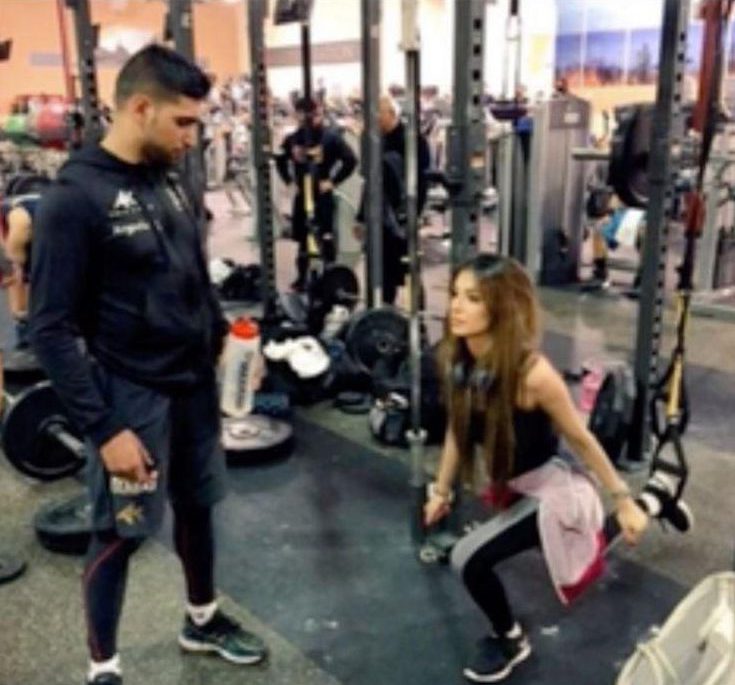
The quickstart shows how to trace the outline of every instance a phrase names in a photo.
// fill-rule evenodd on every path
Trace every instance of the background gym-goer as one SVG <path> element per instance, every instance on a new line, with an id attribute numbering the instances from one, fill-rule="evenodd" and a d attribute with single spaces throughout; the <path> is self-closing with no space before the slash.
<path id="1" fill-rule="evenodd" d="M 400 118 L 398 106 L 392 98 L 387 95 L 380 98 L 378 114 L 379 125 L 382 135 L 383 173 L 383 282 L 382 287 L 384 303 L 392 305 L 395 301 L 399 287 L 403 285 L 408 269 L 407 258 L 408 242 L 406 234 L 405 186 L 404 182 L 406 131 L 403 123 Z M 419 135 L 418 148 L 418 170 L 417 215 L 421 215 L 427 197 L 427 172 L 430 166 L 431 156 L 428 143 L 424 135 Z M 365 219 L 365 205 L 366 199 L 363 195 L 356 220 L 362 224 Z M 364 229 L 360 228 L 360 233 L 364 235 Z"/>
<path id="2" fill-rule="evenodd" d="M 337 130 L 324 125 L 322 105 L 302 97 L 296 103 L 295 108 L 298 124 L 297 129 L 285 137 L 281 145 L 281 151 L 276 160 L 276 166 L 281 179 L 288 185 L 295 183 L 296 188 L 292 208 L 292 239 L 298 243 L 298 253 L 296 263 L 297 277 L 292 286 L 296 291 L 305 288 L 309 263 L 308 246 L 309 229 L 305 206 L 304 179 L 313 167 L 314 176 L 312 190 L 316 236 L 324 263 L 333 263 L 337 257 L 334 236 L 334 223 L 335 205 L 333 189 L 348 178 L 354 171 L 357 161 L 354 153 Z"/>
<path id="3" fill-rule="evenodd" d="M 199 224 L 174 166 L 196 142 L 202 104 L 211 85 L 200 69 L 173 51 L 154 44 L 133 55 L 123 67 L 115 83 L 115 118 L 101 143 L 73 154 L 44 198 L 36 215 L 31 280 L 31 341 L 73 423 L 87 436 L 90 452 L 87 468 L 93 532 L 83 576 L 83 596 L 91 661 L 86 682 L 106 685 L 122 683 L 116 635 L 124 596 L 129 558 L 159 526 L 168 494 L 174 513 L 174 543 L 185 573 L 187 604 L 179 644 L 188 651 L 215 653 L 230 661 L 243 664 L 260 662 L 267 654 L 265 644 L 219 610 L 215 596 L 212 506 L 224 496 L 225 480 L 215 368 L 228 327 L 213 292 L 204 258 Z M 88 354 L 81 353 L 77 335 L 83 337 Z"/>
<path id="4" fill-rule="evenodd" d="M 4 386 L 4 373 L 6 353 L 10 351 L 15 341 L 13 334 L 13 320 L 8 301 L 8 286 L 15 277 L 9 271 L 11 264 L 3 258 L 2 262 L 3 272 L 0 276 L 0 415 L 1 417 L 5 409 Z"/>
<path id="5" fill-rule="evenodd" d="M 545 538 L 543 550 L 552 578 L 559 578 L 557 561 L 563 551 L 564 566 L 579 572 L 569 584 L 554 583 L 558 592 L 568 600 L 582 589 L 573 586 L 599 566 L 603 508 L 591 480 L 570 465 L 557 459 L 559 434 L 615 501 L 617 522 L 627 543 L 636 544 L 647 526 L 648 514 L 665 518 L 683 532 L 691 527 L 691 514 L 684 503 L 676 499 L 665 479 L 647 486 L 639 500 L 635 500 L 594 436 L 585 426 L 559 373 L 538 349 L 539 332 L 537 295 L 527 274 L 516 260 L 482 253 L 457 269 L 452 280 L 447 327 L 440 349 L 440 374 L 445 381 L 449 420 L 440 465 L 425 508 L 425 524 L 432 525 L 449 511 L 453 481 L 461 468 L 471 469 L 474 444 L 480 444 L 495 500 L 506 505 L 502 531 L 485 523 L 463 537 L 452 550 L 452 561 L 465 586 L 492 626 L 492 635 L 479 642 L 476 655 L 464 671 L 465 677 L 474 682 L 500 682 L 531 653 L 528 638 L 514 616 L 502 582 L 493 569 L 499 562 L 539 544 L 544 529 L 554 536 Z M 531 494 L 543 504 L 538 508 L 528 505 L 531 499 L 522 496 L 508 508 L 508 499 Z M 574 532 L 572 543 L 559 530 L 572 519 Z"/>
<path id="6" fill-rule="evenodd" d="M 22 347 L 27 346 L 26 331 L 26 324 L 28 309 L 29 290 L 28 286 L 30 275 L 33 220 L 44 190 L 49 186 L 50 180 L 43 181 L 40 176 L 33 188 L 29 188 L 29 192 L 4 198 L 0 204 L 0 226 L 2 226 L 4 250 L 11 267 L 11 273 L 7 274 L 7 295 L 10 311 L 15 321 L 17 333 L 17 346 Z"/>

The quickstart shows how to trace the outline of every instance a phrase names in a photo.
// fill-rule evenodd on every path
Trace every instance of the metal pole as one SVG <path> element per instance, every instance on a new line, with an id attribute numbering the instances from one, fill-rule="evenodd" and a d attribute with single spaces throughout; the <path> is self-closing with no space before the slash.
<path id="1" fill-rule="evenodd" d="M 270 161 L 272 154 L 271 132 L 269 123 L 269 98 L 265 58 L 264 23 L 268 0 L 248 0 L 248 17 L 252 88 L 252 142 L 253 164 L 255 171 L 257 232 L 259 237 L 260 251 L 260 258 L 263 274 L 261 281 L 261 298 L 263 306 L 263 320 L 270 320 L 275 316 L 277 299 L 273 226 L 273 210 Z"/>
<path id="2" fill-rule="evenodd" d="M 57 0 L 56 4 L 57 10 L 57 15 L 60 38 L 60 46 L 62 61 L 64 84 L 67 101 L 72 104 L 74 100 L 74 81 L 71 69 L 66 22 L 65 8 L 62 0 Z"/>
<path id="3" fill-rule="evenodd" d="M 196 60 L 193 30 L 193 11 L 192 0 L 169 0 L 169 8 L 167 28 L 170 30 L 175 50 L 191 62 L 195 64 Z M 182 173 L 188 180 L 189 192 L 193 193 L 196 212 L 202 226 L 202 234 L 206 236 L 206 227 L 204 223 L 204 198 L 207 182 L 205 169 L 204 150 L 202 143 L 202 128 L 201 125 L 195 147 L 186 154 L 181 166 Z"/>
<path id="4" fill-rule="evenodd" d="M 303 77 L 303 94 L 306 99 L 310 100 L 312 96 L 311 49 L 310 32 L 310 25 L 308 20 L 301 23 L 301 49 Z"/>
<path id="5" fill-rule="evenodd" d="M 402 37 L 401 48 L 405 54 L 406 76 L 405 121 L 405 192 L 410 283 L 409 365 L 411 382 L 411 423 L 407 436 L 411 450 L 411 486 L 413 499 L 411 525 L 413 540 L 420 541 L 423 537 L 422 507 L 424 499 L 425 476 L 424 471 L 424 449 L 426 434 L 421 425 L 421 373 L 420 300 L 421 289 L 419 244 L 418 239 L 418 153 L 419 55 L 418 11 L 417 0 L 402 0 Z"/>
<path id="6" fill-rule="evenodd" d="M 462 0 L 455 3 L 454 95 L 453 100 L 452 125 L 448 130 L 447 147 L 447 178 L 451 187 L 458 189 L 451 194 L 452 218 L 451 263 L 454 267 L 476 252 L 481 212 L 482 194 L 484 189 L 486 156 L 485 119 L 483 100 L 484 79 L 483 74 L 485 0 Z"/>
<path id="7" fill-rule="evenodd" d="M 380 37 L 382 4 L 381 0 L 361 0 L 362 26 L 363 101 L 362 170 L 364 181 L 364 215 L 366 230 L 365 242 L 367 306 L 373 308 L 382 305 L 383 259 L 383 232 L 382 207 L 383 197 L 382 142 L 378 119 L 378 105 L 380 97 Z"/>
<path id="8" fill-rule="evenodd" d="M 687 32 L 689 16 L 689 0 L 665 0 L 655 115 L 652 129 L 648 171 L 649 197 L 647 209 L 647 223 L 641 256 L 642 276 L 634 365 L 636 396 L 627 455 L 628 462 L 641 462 L 650 450 L 650 426 L 648 420 L 648 409 L 651 391 L 659 376 L 659 357 L 663 325 L 663 305 L 669 230 L 671 219 L 675 166 L 671 151 L 681 146 L 681 131 L 674 124 L 680 121 Z"/>
<path id="9" fill-rule="evenodd" d="M 169 0 L 169 27 L 172 33 L 172 38 L 176 51 L 191 61 L 195 62 L 195 51 L 193 35 L 192 4 L 192 0 Z"/>
<path id="10" fill-rule="evenodd" d="M 95 55 L 97 32 L 96 27 L 92 25 L 91 20 L 89 0 L 66 0 L 66 4 L 74 13 L 78 68 L 81 90 L 82 110 L 84 118 L 83 140 L 85 144 L 97 142 L 101 137 L 103 132 L 100 111 L 96 72 Z"/>

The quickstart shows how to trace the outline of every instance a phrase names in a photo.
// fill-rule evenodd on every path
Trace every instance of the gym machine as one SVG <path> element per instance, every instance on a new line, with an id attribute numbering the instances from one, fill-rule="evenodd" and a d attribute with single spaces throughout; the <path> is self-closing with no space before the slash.
<path id="1" fill-rule="evenodd" d="M 577 282 L 584 215 L 584 169 L 572 157 L 570 151 L 586 144 L 589 131 L 591 108 L 587 101 L 571 95 L 558 95 L 516 111 L 504 124 L 509 129 L 499 136 L 497 161 L 499 206 L 498 252 L 521 262 L 536 282 L 542 285 L 563 285 Z"/>
<path id="2" fill-rule="evenodd" d="M 735 320 L 735 298 L 732 293 L 735 282 L 735 271 L 733 267 L 735 228 L 733 224 L 735 220 L 735 150 L 732 145 L 735 128 L 730 124 L 726 124 L 715 142 L 706 181 L 705 220 L 697 256 L 696 273 L 697 292 L 692 295 L 692 313 L 728 320 Z"/>

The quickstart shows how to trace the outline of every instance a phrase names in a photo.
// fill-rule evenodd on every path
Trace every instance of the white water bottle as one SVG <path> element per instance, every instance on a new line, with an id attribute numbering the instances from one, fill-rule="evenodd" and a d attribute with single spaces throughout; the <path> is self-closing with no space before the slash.
<path id="1" fill-rule="evenodd" d="M 252 408 L 255 389 L 255 379 L 257 372 L 257 359 L 260 348 L 260 335 L 257 323 L 251 319 L 245 318 L 238 318 L 231 325 L 225 350 L 221 389 L 220 406 L 222 412 L 229 416 L 239 418 L 248 415 Z"/>

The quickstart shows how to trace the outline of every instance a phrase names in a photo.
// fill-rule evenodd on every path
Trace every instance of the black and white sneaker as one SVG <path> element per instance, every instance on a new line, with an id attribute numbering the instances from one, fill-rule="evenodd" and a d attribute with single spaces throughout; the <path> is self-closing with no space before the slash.
<path id="1" fill-rule="evenodd" d="M 196 625 L 187 614 L 183 629 L 178 639 L 181 648 L 190 652 L 215 653 L 226 660 L 236 664 L 249 665 L 258 663 L 264 660 L 268 654 L 267 647 L 259 637 L 245 630 L 234 620 L 218 610 L 209 622 L 201 626 Z"/>
<path id="2" fill-rule="evenodd" d="M 521 633 L 517 638 L 487 636 L 478 642 L 475 654 L 469 665 L 463 671 L 464 677 L 472 682 L 481 683 L 494 683 L 503 681 L 510 675 L 516 665 L 527 659 L 531 653 L 530 643 L 525 633 Z"/>
<path id="3" fill-rule="evenodd" d="M 686 533 L 694 528 L 694 516 L 689 506 L 682 499 L 675 496 L 675 490 L 669 482 L 667 478 L 654 473 L 646 483 L 639 497 L 645 508 L 651 516 L 669 524 L 679 532 Z"/>

